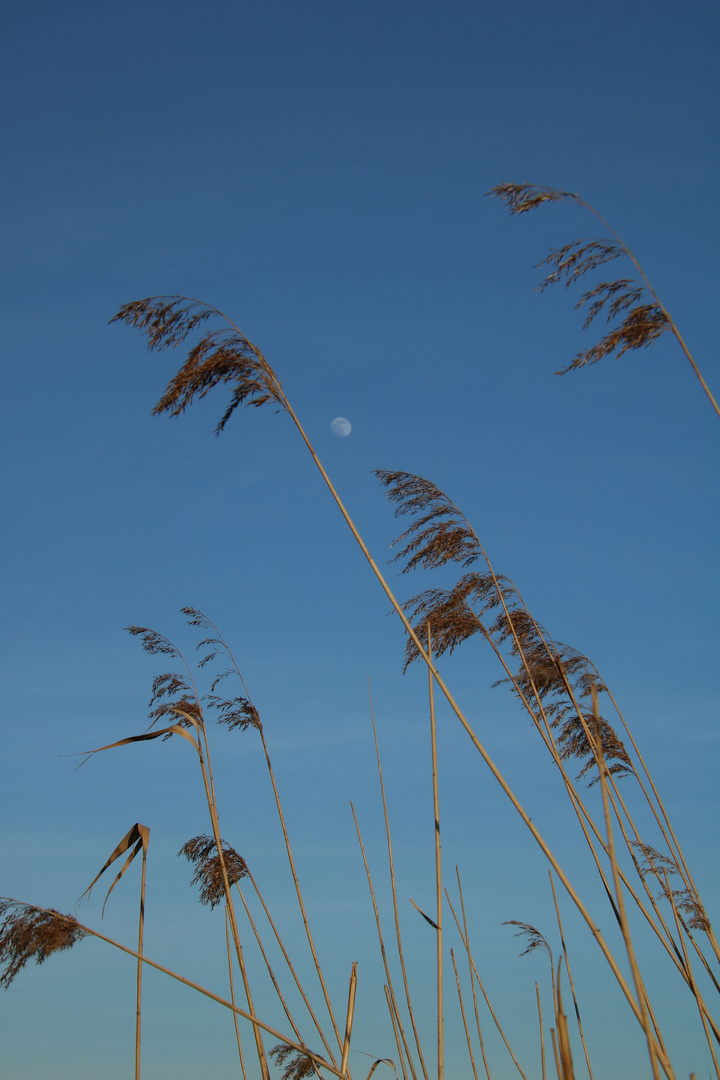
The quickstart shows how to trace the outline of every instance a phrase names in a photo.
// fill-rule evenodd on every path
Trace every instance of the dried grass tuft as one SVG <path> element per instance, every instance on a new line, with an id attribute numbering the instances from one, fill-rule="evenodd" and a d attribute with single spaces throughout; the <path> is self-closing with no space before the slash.
<path id="1" fill-rule="evenodd" d="M 268 1051 L 276 1066 L 283 1069 L 282 1080 L 302 1080 L 306 1077 L 317 1074 L 317 1070 L 312 1058 L 307 1054 L 283 1043 L 279 1043 Z"/>
<path id="2" fill-rule="evenodd" d="M 174 296 L 149 297 L 124 305 L 109 322 L 122 322 L 146 332 L 149 350 L 163 350 L 176 347 L 204 322 L 215 318 L 222 319 L 228 325 L 208 330 L 189 351 L 187 359 L 168 385 L 165 392 L 153 409 L 153 415 L 167 413 L 174 417 L 181 415 L 196 398 L 203 399 L 215 386 L 226 384 L 233 386 L 231 401 L 216 428 L 216 435 L 222 431 L 235 409 L 242 405 L 260 406 L 271 401 L 284 410 L 287 404 L 276 376 L 260 351 L 218 309 L 188 297 Z"/>
<path id="3" fill-rule="evenodd" d="M 628 257 L 640 273 L 644 283 L 625 278 L 600 283 L 582 295 L 576 307 L 580 308 L 591 301 L 583 329 L 587 329 L 598 315 L 604 310 L 608 324 L 627 312 L 621 323 L 605 334 L 597 344 L 578 353 L 569 365 L 555 372 L 558 376 L 596 362 L 613 353 L 619 357 L 628 351 L 648 347 L 666 330 L 675 330 L 667 312 L 650 286 L 634 256 L 613 230 L 609 229 L 616 239 L 602 238 L 579 239 L 552 251 L 538 265 L 539 269 L 544 267 L 550 271 L 539 285 L 540 292 L 553 284 L 564 283 L 567 288 L 585 275 L 620 257 Z M 496 186 L 487 193 L 504 201 L 511 214 L 524 213 L 546 202 L 569 201 L 590 211 L 608 228 L 607 224 L 591 206 L 575 194 L 541 186 L 505 183 Z"/>
<path id="4" fill-rule="evenodd" d="M 184 856 L 195 866 L 195 872 L 190 885 L 200 885 L 200 902 L 213 908 L 226 898 L 225 886 L 221 862 L 213 836 L 202 835 L 191 839 L 178 851 L 178 856 Z M 230 845 L 222 841 L 223 860 L 229 886 L 231 887 L 247 875 L 248 871 L 245 861 Z"/>
<path id="5" fill-rule="evenodd" d="M 511 925 L 519 928 L 514 936 L 525 940 L 525 947 L 519 955 L 524 957 L 537 950 L 544 952 L 550 960 L 551 966 L 553 963 L 553 956 L 551 948 L 547 940 L 538 929 L 530 924 L 514 920 L 506 920 L 502 925 Z"/>
<path id="6" fill-rule="evenodd" d="M 7 988 L 31 959 L 40 965 L 53 953 L 70 948 L 87 935 L 88 931 L 82 927 L 73 916 L 61 914 L 53 909 L 44 910 L 9 899 L 1 899 L 0 905 L 0 963 L 4 969 L 0 979 L 0 986 Z"/>

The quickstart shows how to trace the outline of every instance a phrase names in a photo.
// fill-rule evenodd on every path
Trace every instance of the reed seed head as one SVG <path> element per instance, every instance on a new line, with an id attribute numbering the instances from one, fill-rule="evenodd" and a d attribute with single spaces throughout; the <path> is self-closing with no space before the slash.
<path id="1" fill-rule="evenodd" d="M 200 902 L 213 908 L 225 899 L 225 889 L 221 863 L 214 838 L 205 834 L 191 839 L 178 851 L 178 856 L 185 856 L 196 869 L 190 885 L 200 885 Z M 222 841 L 223 861 L 230 888 L 248 874 L 246 862 L 230 845 Z"/>
<path id="2" fill-rule="evenodd" d="M 186 360 L 168 385 L 165 392 L 152 410 L 154 416 L 165 412 L 174 417 L 181 415 L 196 398 L 202 399 L 216 386 L 228 384 L 232 390 L 230 403 L 216 427 L 216 435 L 222 431 L 235 409 L 242 405 L 261 406 L 270 400 L 286 411 L 287 404 L 278 379 L 261 352 L 218 309 L 187 297 L 173 296 L 147 298 L 124 305 L 110 322 L 119 321 L 138 328 L 146 334 L 150 350 L 161 350 L 177 347 L 198 327 L 209 320 L 222 320 L 223 325 L 206 331 L 189 351 Z"/>
<path id="3" fill-rule="evenodd" d="M 32 958 L 39 965 L 55 952 L 70 948 L 89 933 L 70 915 L 64 915 L 52 909 L 41 909 L 3 897 L 0 901 L 0 964 L 3 970 L 0 976 L 0 986 L 7 988 L 18 974 Z"/>
<path id="4" fill-rule="evenodd" d="M 316 1067 L 309 1055 L 286 1044 L 280 1043 L 269 1049 L 269 1053 L 277 1067 L 284 1069 L 281 1075 L 282 1080 L 300 1080 L 316 1074 Z"/>

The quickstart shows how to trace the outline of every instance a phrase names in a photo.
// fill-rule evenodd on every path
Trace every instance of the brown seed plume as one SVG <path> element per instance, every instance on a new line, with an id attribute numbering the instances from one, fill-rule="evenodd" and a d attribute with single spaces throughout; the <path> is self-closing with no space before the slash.
<path id="1" fill-rule="evenodd" d="M 213 908 L 226 898 L 221 864 L 214 838 L 205 834 L 191 839 L 178 851 L 178 856 L 185 856 L 196 869 L 190 884 L 200 886 L 200 902 Z M 222 845 L 223 859 L 228 881 L 231 887 L 247 875 L 248 871 L 244 859 L 229 845 L 223 841 Z"/>
<path id="2" fill-rule="evenodd" d="M 9 899 L 0 899 L 0 964 L 3 970 L 0 980 L 0 986 L 7 988 L 18 974 L 32 958 L 39 965 L 55 952 L 68 949 L 88 934 L 71 915 L 64 915 L 52 909 L 44 910 Z"/>
<path id="3" fill-rule="evenodd" d="M 625 314 L 622 322 L 607 332 L 596 345 L 578 353 L 571 363 L 554 373 L 560 375 L 596 362 L 615 352 L 618 358 L 628 351 L 647 347 L 672 326 L 669 316 L 643 276 L 645 284 L 626 278 L 600 283 L 582 295 L 575 308 L 591 303 L 582 329 L 587 329 L 601 312 L 605 313 L 608 325 Z M 628 258 L 639 269 L 632 253 L 616 235 L 615 239 L 593 238 L 576 240 L 552 251 L 537 266 L 550 271 L 538 286 L 541 292 L 552 284 L 563 283 L 567 287 L 578 282 L 581 277 L 620 257 Z M 503 183 L 492 188 L 487 194 L 502 200 L 512 214 L 524 213 L 546 202 L 570 202 L 587 209 L 602 221 L 596 211 L 576 194 L 536 185 Z"/>
<path id="4" fill-rule="evenodd" d="M 225 325 L 207 330 L 191 348 L 186 360 L 168 385 L 165 392 L 153 409 L 153 416 L 167 412 L 173 417 L 181 415 L 195 398 L 202 399 L 216 386 L 226 384 L 232 388 L 231 402 L 216 427 L 216 435 L 222 431 L 235 409 L 242 405 L 260 406 L 271 400 L 282 409 L 286 409 L 286 402 L 277 378 L 261 352 L 218 309 L 191 298 L 179 296 L 149 297 L 124 305 L 109 322 L 123 322 L 146 333 L 149 350 L 163 350 L 176 347 L 185 341 L 192 332 L 209 320 L 221 320 Z"/>

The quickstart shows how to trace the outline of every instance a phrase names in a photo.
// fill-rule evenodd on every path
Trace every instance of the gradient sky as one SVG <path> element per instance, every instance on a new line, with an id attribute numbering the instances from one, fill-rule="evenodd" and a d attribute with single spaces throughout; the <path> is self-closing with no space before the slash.
<path id="1" fill-rule="evenodd" d="M 498 569 L 513 577 L 538 620 L 595 662 L 624 709 L 666 800 L 711 913 L 718 910 L 717 691 L 717 419 L 674 338 L 558 380 L 552 373 L 595 339 L 582 335 L 575 293 L 534 291 L 547 249 L 597 231 L 592 218 L 573 206 L 550 206 L 515 219 L 483 193 L 505 179 L 577 190 L 607 218 L 637 254 L 717 394 L 717 14 L 709 0 L 489 5 L 476 0 L 344 2 L 129 0 L 122 4 L 28 0 L 5 10 L 2 36 L 3 436 L 3 782 L 0 795 L 3 893 L 68 911 L 133 821 L 151 827 L 146 952 L 225 994 L 222 917 L 199 908 L 177 849 L 209 824 L 189 746 L 176 739 L 99 755 L 78 772 L 76 753 L 143 730 L 151 680 L 162 668 L 122 631 L 129 623 L 156 627 L 191 653 L 195 642 L 178 611 L 189 603 L 209 613 L 233 646 L 264 724 L 333 997 L 343 1002 L 352 960 L 360 961 L 356 1047 L 375 1056 L 395 1054 L 385 1016 L 372 916 L 348 803 L 354 799 L 384 906 L 388 898 L 368 696 L 370 678 L 394 829 L 401 907 L 424 1028 L 432 1032 L 433 935 L 406 900 L 431 908 L 434 890 L 426 676 L 419 669 L 402 676 L 402 633 L 287 417 L 267 408 L 238 413 L 219 440 L 212 433 L 227 399 L 218 391 L 177 421 L 149 416 L 181 355 L 148 355 L 139 332 L 106 323 L 122 303 L 149 295 L 180 292 L 220 306 L 266 354 L 378 562 L 400 530 L 371 469 L 403 469 L 430 477 L 466 511 Z M 475 950 L 490 993 L 529 1076 L 539 1077 L 534 981 L 549 995 L 540 958 L 522 958 L 504 918 L 531 922 L 558 941 L 544 861 L 446 708 L 438 706 L 446 872 L 462 867 Z M 93 940 L 22 974 L 0 1002 L 0 1071 L 5 1080 L 121 1080 L 133 1070 L 134 966 L 129 959 Z M 460 700 L 530 812 L 594 901 L 604 931 L 611 921 L 542 748 L 478 641 L 442 665 Z M 224 1011 L 152 972 L 146 977 L 144 1080 L 222 1080 L 238 1074 L 231 1021 Z M 296 943 L 297 919 L 256 737 L 213 731 L 223 832 L 251 864 Z M 605 1080 L 649 1075 L 644 1046 L 594 946 L 565 903 L 577 981 L 597 1068 Z M 710 1055 L 680 982 L 660 956 L 646 967 L 679 1076 L 706 1076 Z M 131 944 L 135 933 L 136 867 L 109 902 L 103 930 Z M 448 1033 L 452 1077 L 470 1074 L 449 984 Z M 493 1032 L 487 1033 L 497 1078 L 513 1075 Z M 396 580 L 400 598 L 449 579 Z M 258 1013 L 284 1025 L 269 992 L 259 991 Z M 337 415 L 349 418 L 353 434 L 338 440 L 329 427 Z M 100 894 L 79 916 L 100 927 Z M 356 1055 L 350 1065 L 364 1077 L 372 1061 Z"/>

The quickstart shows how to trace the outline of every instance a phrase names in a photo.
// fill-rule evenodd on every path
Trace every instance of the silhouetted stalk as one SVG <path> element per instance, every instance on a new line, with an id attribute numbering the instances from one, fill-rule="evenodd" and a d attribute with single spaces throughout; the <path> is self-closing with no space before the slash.
<path id="1" fill-rule="evenodd" d="M 343 1044 L 334 1014 L 313 939 L 296 869 L 289 837 L 277 787 L 263 730 L 261 725 L 259 730 L 279 817 L 288 859 L 305 931 L 327 1009 L 341 1053 Z"/>
<path id="2" fill-rule="evenodd" d="M 409 1067 L 413 1076 L 413 1080 L 417 1080 L 416 1074 L 403 1026 L 399 1015 L 382 932 L 381 923 L 371 874 L 353 803 L 350 804 L 370 892 L 371 899 L 384 969 L 387 982 L 386 992 L 393 1005 L 399 1034 L 407 1055 Z"/>
<path id="3" fill-rule="evenodd" d="M 658 818 L 653 804 L 643 786 L 643 790 L 646 798 L 670 851 L 673 855 L 673 859 L 686 885 L 693 896 L 698 897 L 699 892 L 696 886 L 669 818 L 652 777 L 642 755 L 626 722 L 610 691 L 606 690 L 616 712 L 628 736 L 650 786 L 672 842 L 668 837 L 662 824 Z M 706 934 L 716 957 L 720 962 L 720 947 L 709 922 Z"/>
<path id="4" fill-rule="evenodd" d="M 136 1034 L 135 1057 L 135 1080 L 140 1079 L 141 1027 L 142 977 L 142 962 L 139 958 L 137 967 L 136 986 Z M 146 866 L 147 845 L 143 843 L 142 850 L 140 904 L 138 938 L 138 954 L 142 958 L 143 950 L 145 909 Z"/>
<path id="5" fill-rule="evenodd" d="M 542 1076 L 542 1080 L 546 1080 L 546 1063 L 545 1056 L 544 1033 L 542 1011 L 541 1001 L 539 987 L 539 985 L 536 981 L 535 985 L 537 1002 L 540 1036 L 541 1062 Z"/>
<path id="6" fill-rule="evenodd" d="M 458 868 L 456 864 L 456 872 L 463 924 L 463 932 L 461 936 L 466 949 L 476 1025 L 481 1052 L 487 1080 L 491 1080 L 490 1070 L 485 1052 L 483 1036 L 480 1023 L 475 982 L 473 975 L 470 947 L 469 931 L 467 923 L 462 886 Z"/>
<path id="7" fill-rule="evenodd" d="M 238 882 L 234 882 L 246 914 L 274 988 L 284 1012 L 299 1043 L 304 1044 L 300 1031 L 293 1018 L 273 970 L 246 900 Z"/>
<path id="8" fill-rule="evenodd" d="M 515 1056 L 495 1013 L 478 972 L 470 950 L 469 941 L 463 932 L 449 896 L 446 889 L 445 895 L 463 944 L 470 962 L 472 971 L 498 1031 L 515 1066 L 523 1079 L 528 1080 Z"/>
<path id="9" fill-rule="evenodd" d="M 225 924 L 229 982 L 230 988 L 232 1006 L 236 1005 L 234 985 L 234 979 L 232 967 L 232 950 L 231 946 L 228 910 L 226 904 L 225 909 Z M 242 1076 L 243 1080 L 247 1080 L 244 1058 L 239 1028 L 238 1014 L 234 1011 L 233 1018 Z"/>
<path id="10" fill-rule="evenodd" d="M 635 266 L 651 295 L 666 316 L 669 328 L 676 338 L 717 415 L 720 417 L 720 407 L 712 394 L 677 327 L 646 275 L 640 264 L 631 250 L 624 242 L 619 235 L 591 204 L 577 196 L 578 203 L 588 209 L 616 239 L 627 256 Z"/>
<path id="11" fill-rule="evenodd" d="M 619 916 L 611 888 L 588 831 L 585 821 L 607 855 L 606 845 L 595 822 L 566 770 L 549 721 L 531 675 L 530 664 L 525 660 L 520 643 L 516 636 L 516 644 L 523 658 L 523 665 L 534 690 L 542 725 L 538 724 L 538 719 L 526 697 L 522 688 L 496 644 L 468 603 L 464 600 L 465 607 L 477 622 L 479 628 L 503 667 L 518 696 L 536 727 L 560 773 L 567 792 L 618 923 Z M 621 879 L 641 912 L 684 978 L 685 976 L 677 948 L 673 946 L 672 937 L 642 874 L 638 873 L 650 901 L 667 936 L 666 940 L 633 888 L 623 870 L 618 866 Z M 714 980 L 706 961 L 693 937 L 689 935 L 706 968 Z M 552 655 L 539 627 L 533 620 L 549 657 Z M 618 791 L 614 778 L 609 777 L 614 791 Z M 532 618 L 524 602 L 520 597 L 525 613 Z M 634 854 L 629 849 L 634 865 L 638 869 Z M 575 701 L 576 712 L 581 715 L 579 707 Z M 567 688 L 572 696 L 572 692 L 566 679 Z M 492 572 L 489 562 L 485 554 L 486 561 Z M 713 1024 L 712 1018 L 708 1016 L 709 1022 Z M 628 820 L 632 820 L 626 810 Z"/>
<path id="12" fill-rule="evenodd" d="M 241 944 L 237 924 L 221 839 L 217 810 L 211 780 L 211 772 L 205 762 L 201 748 L 198 743 L 198 752 L 216 849 L 222 877 L 230 926 L 248 1006 L 250 1013 L 254 1014 L 254 1007 Z M 261 1033 L 260 1026 L 254 1024 L 253 1029 L 258 1057 L 263 1080 L 270 1080 L 270 1076 Z M 207 737 L 204 723 L 200 723 L 183 710 L 176 708 L 175 712 L 183 717 L 202 733 L 207 753 Z"/>
<path id="13" fill-rule="evenodd" d="M 404 959 L 398 909 L 396 885 L 389 818 L 376 729 L 372 705 L 372 699 L 370 695 L 370 708 L 382 802 L 385 826 L 392 897 L 392 901 L 397 947 L 404 987 L 407 1006 L 419 1059 L 423 1074 L 425 1080 L 429 1080 L 421 1046 L 412 1006 L 409 984 Z"/>
<path id="14" fill-rule="evenodd" d="M 263 727 L 256 710 L 253 725 L 259 733 L 282 831 L 291 872 L 306 935 L 327 1008 L 340 1049 L 343 1048 L 312 936 L 292 852 L 291 845 Z M 275 935 L 286 962 L 325 1048 L 334 1064 L 335 1058 L 300 982 L 265 902 L 252 875 L 248 870 L 249 877 Z M 214 642 L 221 645 L 232 665 L 246 694 L 247 700 L 251 705 L 251 697 L 240 668 L 228 643 L 214 622 L 202 613 L 191 609 L 183 609 L 189 616 L 202 620 L 192 624 L 211 627 L 215 635 Z"/>
<path id="15" fill-rule="evenodd" d="M 297 974 L 275 923 L 271 915 L 266 903 L 252 874 L 248 868 L 247 874 L 275 936 L 291 975 L 327 1052 L 333 1064 L 337 1064 L 325 1035 L 321 1028 Z"/>
<path id="16" fill-rule="evenodd" d="M 348 1066 L 348 1062 L 354 1018 L 355 1002 L 357 983 L 357 963 L 353 961 L 349 986 L 348 1001 L 346 1017 L 346 1023 L 342 1054 L 341 1069 L 342 1074 L 349 1077 Z"/>
<path id="17" fill-rule="evenodd" d="M 451 949 L 450 954 L 455 976 L 457 990 L 459 1003 L 464 1029 L 474 1080 L 478 1080 L 478 1076 L 466 1016 L 463 1000 L 461 986 L 453 949 Z"/>
<path id="18" fill-rule="evenodd" d="M 633 822 L 624 805 L 620 793 L 613 784 L 614 794 L 608 793 L 617 820 L 627 848 L 648 896 L 675 955 L 670 950 L 666 944 L 667 951 L 675 961 L 679 971 L 696 1000 L 698 1007 L 712 1028 L 720 1043 L 720 1030 L 709 1012 L 689 966 L 683 943 L 682 935 L 680 935 L 680 944 L 676 943 L 654 897 L 644 874 L 638 864 L 629 838 L 615 802 L 615 797 L 619 800 L 638 843 L 640 840 Z M 665 895 L 676 917 L 677 926 L 681 922 L 703 965 L 717 988 L 717 982 L 702 951 L 690 930 L 680 919 L 672 893 L 666 891 Z M 660 1036 L 653 1015 L 653 1023 L 659 1038 Z M 639 907 L 643 910 L 639 900 L 635 897 Z"/>
<path id="19" fill-rule="evenodd" d="M 553 879 L 552 873 L 548 871 L 556 914 L 565 964 L 571 989 L 578 1028 L 583 1049 L 590 1080 L 594 1080 L 581 1019 L 571 971 L 559 906 Z"/>
<path id="20" fill-rule="evenodd" d="M 431 741 L 435 863 L 436 889 L 436 903 L 437 1007 L 437 1032 L 438 1080 L 443 1080 L 444 1072 L 444 1014 L 443 991 L 443 904 L 439 798 L 438 781 L 437 746 L 433 675 L 432 667 L 428 666 L 428 683 Z M 430 623 L 427 622 L 427 649 L 429 664 L 432 665 L 432 644 Z"/>
<path id="21" fill-rule="evenodd" d="M 614 845 L 612 824 L 608 796 L 606 776 L 606 766 L 603 753 L 597 696 L 597 690 L 594 684 L 591 688 L 596 739 L 593 743 L 600 780 L 607 838 L 607 849 L 612 868 L 616 901 L 620 919 L 620 926 L 627 952 L 647 1041 L 653 1080 L 659 1080 L 658 1051 L 647 1011 L 645 990 L 636 961 L 626 916 L 625 908 Z"/>
<path id="22" fill-rule="evenodd" d="M 403 1078 L 403 1080 L 408 1080 L 408 1076 L 405 1064 L 403 1049 L 399 1033 L 399 1020 L 394 999 L 387 985 L 385 985 L 384 990 L 391 1021 Z"/>
<path id="23" fill-rule="evenodd" d="M 708 1028 L 705 1015 L 700 1003 L 700 997 L 698 993 L 695 994 L 697 1001 L 704 1032 L 713 1061 L 717 1080 L 720 1080 L 720 1069 L 715 1051 Z M 694 988 L 694 979 L 682 932 L 676 907 L 672 903 L 672 907 L 676 922 L 678 935 L 683 952 L 687 969 Z M 664 871 L 666 890 L 669 896 L 672 895 L 667 873 Z"/>

